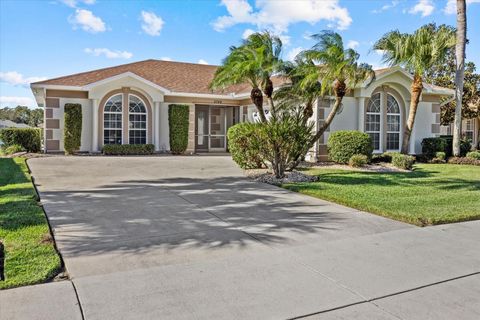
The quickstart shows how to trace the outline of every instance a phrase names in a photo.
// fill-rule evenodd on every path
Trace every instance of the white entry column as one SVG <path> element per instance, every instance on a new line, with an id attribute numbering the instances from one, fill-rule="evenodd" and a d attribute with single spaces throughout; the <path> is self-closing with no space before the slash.
<path id="1" fill-rule="evenodd" d="M 98 99 L 92 99 L 92 113 L 93 111 L 92 118 L 92 152 L 97 152 L 99 151 L 98 140 L 98 114 L 99 108 L 98 103 Z"/>
<path id="2" fill-rule="evenodd" d="M 153 125 L 154 127 L 154 137 L 153 141 L 155 146 L 155 151 L 160 151 L 160 119 L 159 121 L 160 115 L 160 108 L 161 102 L 159 101 L 154 101 L 153 115 L 154 119 Z"/>
<path id="3" fill-rule="evenodd" d="M 358 118 L 357 116 L 358 122 L 358 131 L 365 132 L 365 127 L 364 123 L 365 119 L 365 97 L 359 97 L 358 100 L 358 107 L 359 105 L 358 112 Z"/>

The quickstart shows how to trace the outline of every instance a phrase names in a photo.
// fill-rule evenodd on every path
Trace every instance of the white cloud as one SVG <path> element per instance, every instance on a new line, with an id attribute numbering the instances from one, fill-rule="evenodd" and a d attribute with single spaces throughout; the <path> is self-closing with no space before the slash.
<path id="1" fill-rule="evenodd" d="M 374 50 L 376 54 L 380 55 L 384 56 L 383 55 L 385 52 L 385 50 Z"/>
<path id="2" fill-rule="evenodd" d="M 257 0 L 255 3 L 256 10 L 245 0 L 222 0 L 221 3 L 226 7 L 228 14 L 217 18 L 213 23 L 213 28 L 217 31 L 222 31 L 236 24 L 244 23 L 256 25 L 258 29 L 271 29 L 278 34 L 287 33 L 289 25 L 300 22 L 306 22 L 312 25 L 322 20 L 333 22 L 336 28 L 343 30 L 347 28 L 351 24 L 352 20 L 347 9 L 340 6 L 338 0 L 306 0 L 302 1 L 290 0 L 281 1 L 269 0 Z"/>
<path id="3" fill-rule="evenodd" d="M 69 18 L 69 22 L 75 27 L 80 26 L 83 30 L 91 33 L 95 33 L 102 32 L 106 31 L 106 26 L 102 19 L 94 15 L 91 11 L 83 9 L 76 9 L 75 14 Z"/>
<path id="4" fill-rule="evenodd" d="M 35 103 L 32 98 L 27 97 L 9 96 L 0 96 L 0 105 L 14 107 L 18 105 L 27 106 L 35 106 Z"/>
<path id="5" fill-rule="evenodd" d="M 456 0 L 448 0 L 448 1 L 444 9 L 443 10 L 445 14 L 456 14 Z M 467 0 L 466 3 L 468 5 L 475 3 L 480 3 L 480 0 Z"/>
<path id="6" fill-rule="evenodd" d="M 251 34 L 255 33 L 255 31 L 251 29 L 246 29 L 243 33 L 242 35 L 242 39 L 247 39 Z"/>
<path id="7" fill-rule="evenodd" d="M 357 41 L 353 40 L 349 40 L 347 44 L 347 48 L 354 49 L 359 46 L 360 43 Z"/>
<path id="8" fill-rule="evenodd" d="M 113 50 L 115 51 L 105 48 L 92 48 L 94 49 L 89 48 L 85 48 L 83 52 L 90 54 L 94 56 L 99 56 L 104 55 L 106 58 L 111 59 L 119 59 L 117 58 L 126 59 L 130 59 L 133 55 L 132 53 L 125 51 Z"/>
<path id="9" fill-rule="evenodd" d="M 399 3 L 399 1 L 397 0 L 393 0 L 389 3 L 384 5 L 379 9 L 376 9 L 371 12 L 374 13 L 381 13 L 388 10 L 393 8 L 397 6 Z"/>
<path id="10" fill-rule="evenodd" d="M 292 48 L 287 54 L 287 58 L 289 61 L 293 61 L 298 54 L 305 49 L 301 47 L 295 47 L 297 48 Z"/>
<path id="11" fill-rule="evenodd" d="M 197 63 L 199 64 L 208 65 L 209 63 L 205 60 L 203 59 L 199 59 Z"/>
<path id="12" fill-rule="evenodd" d="M 142 24 L 142 28 L 146 34 L 153 36 L 159 36 L 162 28 L 164 24 L 164 22 L 161 17 L 157 16 L 156 14 L 152 12 L 142 11 L 141 14 L 141 18 L 143 22 Z"/>
<path id="13" fill-rule="evenodd" d="M 165 61 L 173 61 L 172 58 L 165 56 L 163 57 L 161 57 L 160 60 Z"/>
<path id="14" fill-rule="evenodd" d="M 408 11 L 410 14 L 414 14 L 421 13 L 421 16 L 424 17 L 428 16 L 432 14 L 435 8 L 431 0 L 419 0 L 417 4 Z"/>
<path id="15" fill-rule="evenodd" d="M 78 3 L 82 3 L 84 4 L 91 5 L 95 3 L 97 1 L 95 0 L 61 0 L 61 2 L 70 7 L 75 8 L 76 8 Z"/>
<path id="16" fill-rule="evenodd" d="M 15 71 L 11 71 L 9 72 L 0 72 L 0 82 L 8 83 L 9 84 L 15 86 L 20 86 L 28 88 L 30 84 L 30 83 L 45 80 L 47 79 L 44 77 L 29 77 L 25 78 L 22 74 Z"/>

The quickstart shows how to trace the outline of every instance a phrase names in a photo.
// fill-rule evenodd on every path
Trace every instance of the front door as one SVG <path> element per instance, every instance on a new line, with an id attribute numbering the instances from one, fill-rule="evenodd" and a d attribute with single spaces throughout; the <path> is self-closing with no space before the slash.
<path id="1" fill-rule="evenodd" d="M 227 127 L 226 118 L 226 112 L 225 107 L 221 106 L 210 106 L 210 151 L 225 152 L 226 150 L 226 125 Z"/>
<path id="2" fill-rule="evenodd" d="M 209 148 L 209 106 L 196 106 L 195 113 L 195 122 L 196 120 L 195 127 L 195 150 L 198 152 L 208 152 Z"/>

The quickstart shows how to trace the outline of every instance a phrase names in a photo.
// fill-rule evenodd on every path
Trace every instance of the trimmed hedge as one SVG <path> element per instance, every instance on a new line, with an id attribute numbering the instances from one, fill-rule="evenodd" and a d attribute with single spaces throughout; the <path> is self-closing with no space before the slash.
<path id="1" fill-rule="evenodd" d="M 189 105 L 183 105 L 171 104 L 168 109 L 169 131 L 170 150 L 174 154 L 180 154 L 184 153 L 187 148 L 188 144 L 189 115 Z"/>
<path id="2" fill-rule="evenodd" d="M 453 155 L 453 136 L 449 135 L 443 135 L 443 136 L 431 138 L 426 138 L 422 140 L 422 154 L 429 160 L 435 157 L 436 152 L 444 152 L 447 159 Z M 460 142 L 460 156 L 464 158 L 469 151 L 470 151 L 472 146 L 470 141 L 463 139 Z"/>
<path id="3" fill-rule="evenodd" d="M 239 123 L 229 128 L 227 133 L 229 150 L 234 161 L 243 169 L 253 169 L 260 168 L 264 165 L 262 159 L 260 156 L 260 151 L 255 143 L 252 143 L 252 138 L 256 136 L 257 124 L 249 123 Z"/>
<path id="4" fill-rule="evenodd" d="M 410 170 L 413 168 L 413 164 L 415 163 L 415 157 L 409 155 L 405 155 L 400 153 L 393 153 L 392 156 L 392 162 L 393 166 L 394 166 L 401 169 Z"/>
<path id="5" fill-rule="evenodd" d="M 65 104 L 64 109 L 64 148 L 67 154 L 72 154 L 79 150 L 81 144 L 82 122 L 82 106 L 79 104 Z"/>
<path id="6" fill-rule="evenodd" d="M 103 146 L 102 152 L 106 155 L 148 155 L 154 153 L 154 144 L 122 144 L 124 145 L 116 144 L 109 144 Z"/>
<path id="7" fill-rule="evenodd" d="M 0 130 L 0 139 L 4 143 L 4 147 L 9 147 L 15 145 L 19 145 L 28 152 L 39 152 L 41 149 L 41 129 L 37 128 L 5 128 Z"/>
<path id="8" fill-rule="evenodd" d="M 362 154 L 366 156 L 369 161 L 372 156 L 373 148 L 370 136 L 366 133 L 363 133 L 359 131 L 336 131 L 330 134 L 327 144 L 328 153 L 331 160 L 335 162 L 344 164 L 348 163 L 350 159 L 353 155 Z"/>

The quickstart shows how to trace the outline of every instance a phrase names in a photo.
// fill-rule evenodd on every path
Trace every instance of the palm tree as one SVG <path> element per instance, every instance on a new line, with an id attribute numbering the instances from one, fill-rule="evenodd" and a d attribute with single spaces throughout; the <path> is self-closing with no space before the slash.
<path id="1" fill-rule="evenodd" d="M 403 137 L 401 152 L 407 155 L 408 151 L 411 133 L 414 125 L 416 113 L 419 101 L 423 88 L 423 78 L 428 69 L 444 62 L 449 48 L 453 46 L 455 42 L 455 38 L 452 28 L 443 25 L 437 28 L 433 23 L 422 27 L 417 30 L 412 34 L 401 33 L 397 30 L 386 33 L 385 35 L 374 44 L 373 49 L 383 51 L 383 61 L 393 66 L 398 65 L 405 67 L 408 71 L 413 73 L 413 81 L 411 87 L 411 98 L 409 111 L 409 115 Z"/>
<path id="2" fill-rule="evenodd" d="M 245 83 L 249 83 L 252 87 L 250 96 L 259 113 L 260 118 L 264 123 L 266 119 L 263 106 L 263 96 L 266 96 L 270 105 L 272 114 L 275 114 L 275 107 L 273 99 L 273 84 L 271 78 L 282 63 L 280 57 L 282 46 L 281 40 L 267 31 L 250 35 L 239 47 L 231 46 L 230 53 L 224 60 L 221 66 L 217 70 L 213 79 L 210 85 L 212 89 L 224 88 L 225 86 Z"/>
<path id="3" fill-rule="evenodd" d="M 342 37 L 337 33 L 328 30 L 312 36 L 312 38 L 318 41 L 311 49 L 300 53 L 301 57 L 307 61 L 296 75 L 302 78 L 299 80 L 298 89 L 306 91 L 314 94 L 315 98 L 319 98 L 327 94 L 335 96 L 335 102 L 329 114 L 322 125 L 317 131 L 313 139 L 308 147 L 311 148 L 314 144 L 323 134 L 330 125 L 342 103 L 343 98 L 348 90 L 353 90 L 355 86 L 359 83 L 370 79 L 369 84 L 375 79 L 375 74 L 371 66 L 367 64 L 358 62 L 359 54 L 354 50 L 349 48 L 345 49 L 343 43 Z M 320 87 L 318 87 L 318 82 L 320 78 Z"/>
<path id="4" fill-rule="evenodd" d="M 453 138 L 453 156 L 460 156 L 460 139 L 461 133 L 463 90 L 464 80 L 465 58 L 466 36 L 466 5 L 465 0 L 457 0 L 457 19 L 456 42 L 456 66 L 455 89 L 456 102 Z"/>

